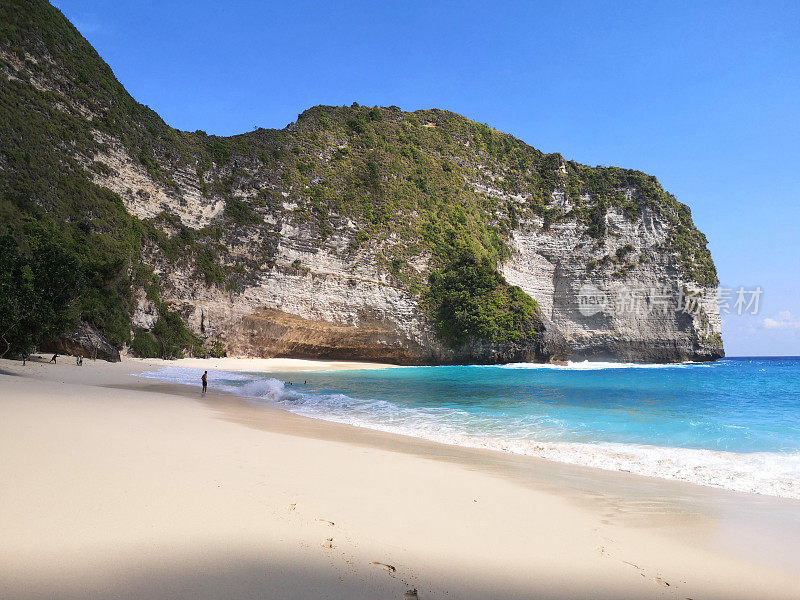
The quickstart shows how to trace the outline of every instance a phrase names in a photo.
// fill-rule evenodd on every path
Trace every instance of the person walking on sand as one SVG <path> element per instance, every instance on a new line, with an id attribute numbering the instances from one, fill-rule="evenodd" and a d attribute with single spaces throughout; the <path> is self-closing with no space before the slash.
<path id="1" fill-rule="evenodd" d="M 204 371 L 203 375 L 201 376 L 202 386 L 202 393 L 206 393 L 207 389 L 207 371 Z"/>
<path id="2" fill-rule="evenodd" d="M 56 364 L 57 360 L 58 354 L 54 354 L 52 358 L 51 358 L 49 362 L 55 364 Z"/>

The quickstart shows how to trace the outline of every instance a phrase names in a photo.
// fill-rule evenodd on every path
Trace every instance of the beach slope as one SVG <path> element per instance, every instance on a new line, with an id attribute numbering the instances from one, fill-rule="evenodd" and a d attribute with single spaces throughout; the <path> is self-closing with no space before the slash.
<path id="1" fill-rule="evenodd" d="M 800 578 L 790 564 L 750 557 L 742 547 L 781 547 L 797 556 L 797 541 L 770 538 L 769 532 L 746 534 L 713 506 L 751 506 L 752 495 L 701 490 L 696 486 L 573 467 L 494 452 L 459 448 L 308 419 L 259 407 L 213 391 L 203 398 L 197 390 L 131 377 L 131 373 L 152 368 L 152 363 L 127 361 L 114 365 L 87 362 L 83 367 L 0 361 L 0 534 L 0 598 L 412 598 L 414 588 L 419 598 L 720 598 L 797 598 Z M 771 515 L 791 515 L 798 502 L 757 498 Z"/>

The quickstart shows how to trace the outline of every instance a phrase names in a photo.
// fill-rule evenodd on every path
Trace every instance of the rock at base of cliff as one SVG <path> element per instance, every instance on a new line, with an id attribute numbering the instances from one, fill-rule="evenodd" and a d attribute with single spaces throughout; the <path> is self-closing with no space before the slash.
<path id="1" fill-rule="evenodd" d="M 81 356 L 85 358 L 105 360 L 111 362 L 117 362 L 121 360 L 119 350 L 108 341 L 97 328 L 86 322 L 81 322 L 76 331 L 61 336 L 41 349 L 43 351 L 74 356 Z"/>

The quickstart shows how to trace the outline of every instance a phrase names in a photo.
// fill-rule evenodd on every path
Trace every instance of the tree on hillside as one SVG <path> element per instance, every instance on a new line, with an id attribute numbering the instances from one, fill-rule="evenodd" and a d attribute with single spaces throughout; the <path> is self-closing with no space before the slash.
<path id="1" fill-rule="evenodd" d="M 79 294 L 81 278 L 76 260 L 51 241 L 40 239 L 29 239 L 32 246 L 29 253 L 23 251 L 11 235 L 0 236 L 0 359 L 7 354 L 26 354 L 39 345 L 55 338 L 75 325 L 77 314 L 73 303 Z"/>

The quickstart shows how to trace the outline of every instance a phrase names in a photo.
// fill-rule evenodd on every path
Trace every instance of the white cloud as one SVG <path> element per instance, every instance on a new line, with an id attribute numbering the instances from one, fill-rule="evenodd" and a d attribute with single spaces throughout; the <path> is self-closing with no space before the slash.
<path id="1" fill-rule="evenodd" d="M 763 319 L 762 324 L 765 329 L 776 330 L 789 330 L 800 329 L 800 319 L 793 317 L 790 311 L 783 311 L 778 314 L 778 319 L 768 318 Z"/>

